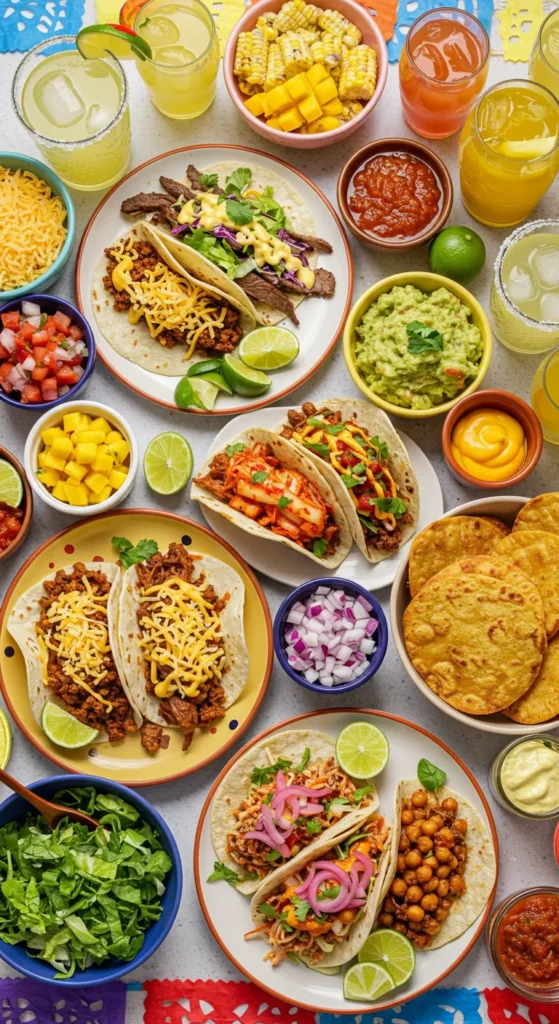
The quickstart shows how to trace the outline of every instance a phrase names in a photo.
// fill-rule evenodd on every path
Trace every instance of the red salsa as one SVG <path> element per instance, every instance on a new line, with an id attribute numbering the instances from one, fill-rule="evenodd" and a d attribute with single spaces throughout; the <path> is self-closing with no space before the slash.
<path id="1" fill-rule="evenodd" d="M 21 311 L 13 310 L 0 314 L 1 323 L 0 336 L 0 389 L 23 404 L 31 404 L 52 401 L 66 394 L 80 379 L 84 372 L 83 364 L 88 354 L 81 328 L 72 323 L 72 318 L 59 309 L 53 315 L 43 312 L 38 304 L 23 300 Z"/>
<path id="2" fill-rule="evenodd" d="M 410 238 L 423 232 L 433 221 L 439 212 L 443 193 L 439 180 L 433 171 L 426 163 L 410 154 L 402 153 L 381 154 L 368 161 L 353 177 L 353 189 L 348 199 L 350 209 L 358 226 L 362 229 L 381 238 Z"/>
<path id="3" fill-rule="evenodd" d="M 21 530 L 24 514 L 22 509 L 12 507 L 3 502 L 0 502 L 0 552 L 4 552 L 15 539 Z"/>
<path id="4" fill-rule="evenodd" d="M 559 896 L 552 893 L 541 893 L 525 897 L 510 908 L 501 921 L 497 936 L 497 951 L 502 964 L 508 973 L 523 984 L 541 988 L 556 986 L 559 982 Z"/>

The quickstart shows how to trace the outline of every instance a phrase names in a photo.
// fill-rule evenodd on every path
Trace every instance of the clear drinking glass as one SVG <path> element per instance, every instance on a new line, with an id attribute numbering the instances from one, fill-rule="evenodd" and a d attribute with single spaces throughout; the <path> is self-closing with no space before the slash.
<path id="1" fill-rule="evenodd" d="M 19 64 L 12 84 L 12 100 L 17 115 L 46 159 L 66 184 L 82 190 L 94 190 L 108 187 L 121 178 L 130 162 L 131 144 L 127 81 L 119 61 L 110 54 L 94 60 L 84 60 L 75 47 L 75 37 L 67 35 L 46 40 L 34 47 Z"/>
<path id="2" fill-rule="evenodd" d="M 540 422 L 545 440 L 554 444 L 559 444 L 559 348 L 557 348 L 542 360 L 533 378 L 530 395 L 531 404 Z"/>
<path id="3" fill-rule="evenodd" d="M 532 50 L 529 66 L 529 77 L 534 81 L 546 87 L 559 99 L 559 9 L 555 9 L 547 17 L 542 24 Z"/>
<path id="4" fill-rule="evenodd" d="M 559 220 L 541 220 L 530 222 L 515 230 L 503 243 L 496 259 L 490 301 L 495 333 L 501 343 L 516 352 L 532 355 L 547 351 L 559 343 Z"/>

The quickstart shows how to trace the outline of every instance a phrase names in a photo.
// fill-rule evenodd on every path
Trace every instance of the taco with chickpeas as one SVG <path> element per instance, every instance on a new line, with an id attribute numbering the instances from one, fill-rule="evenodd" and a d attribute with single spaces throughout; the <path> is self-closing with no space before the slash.
<path id="1" fill-rule="evenodd" d="M 417 779 L 406 779 L 399 784 L 395 802 L 393 846 L 391 868 L 378 919 L 379 926 L 396 929 L 407 936 L 418 949 L 435 949 L 462 935 L 476 920 L 485 909 L 496 882 L 496 863 L 494 846 L 489 830 L 479 813 L 466 798 L 445 786 L 441 786 L 432 792 L 421 787 Z"/>

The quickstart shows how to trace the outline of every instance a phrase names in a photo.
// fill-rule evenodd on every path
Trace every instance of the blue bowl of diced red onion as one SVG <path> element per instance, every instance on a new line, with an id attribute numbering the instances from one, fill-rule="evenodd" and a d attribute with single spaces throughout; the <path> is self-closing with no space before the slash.
<path id="1" fill-rule="evenodd" d="M 96 351 L 93 333 L 86 319 L 72 304 L 57 296 L 49 294 L 34 294 L 11 300 L 0 307 L 0 400 L 11 406 L 39 412 L 43 412 L 69 399 L 74 399 L 86 384 L 94 369 Z"/>
<path id="2" fill-rule="evenodd" d="M 360 584 L 338 577 L 314 579 L 298 587 L 284 600 L 277 613 L 274 623 L 274 645 L 276 654 L 284 671 L 300 685 L 316 692 L 347 692 L 361 686 L 373 677 L 384 660 L 388 641 L 388 627 L 384 613 L 377 600 Z"/>

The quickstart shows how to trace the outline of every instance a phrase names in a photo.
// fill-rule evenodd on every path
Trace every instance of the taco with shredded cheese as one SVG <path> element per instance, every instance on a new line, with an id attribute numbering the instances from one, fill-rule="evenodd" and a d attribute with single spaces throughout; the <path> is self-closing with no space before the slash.
<path id="1" fill-rule="evenodd" d="M 276 429 L 279 434 L 306 454 L 315 464 L 331 486 L 346 516 L 353 538 L 364 556 L 372 563 L 379 562 L 400 549 L 416 531 L 419 514 L 419 488 L 405 447 L 386 414 L 360 399 L 329 399 L 317 405 L 307 401 L 299 408 L 289 410 L 286 417 Z"/>
<path id="2" fill-rule="evenodd" d="M 270 431 L 259 428 L 251 428 L 234 438 L 222 451 L 210 455 L 192 484 L 191 497 L 217 512 L 250 534 L 287 545 L 326 568 L 335 568 L 345 559 L 351 548 L 352 539 L 345 514 L 328 482 L 308 457 L 287 441 Z"/>
<path id="3" fill-rule="evenodd" d="M 118 641 L 118 623 L 121 576 L 118 565 L 106 562 L 77 562 L 50 575 L 23 594 L 16 603 L 8 619 L 8 629 L 20 648 L 26 662 L 29 696 L 32 712 L 39 725 L 45 703 L 50 701 L 62 707 L 79 721 L 100 731 L 99 740 L 120 741 L 129 733 L 137 731 L 142 723 L 142 717 L 132 698 L 123 672 Z"/>
<path id="4" fill-rule="evenodd" d="M 244 584 L 238 573 L 228 565 L 210 556 L 189 553 L 181 543 L 171 543 L 167 552 L 157 552 L 142 563 L 131 566 L 124 574 L 119 613 L 121 645 L 124 673 L 135 703 L 146 721 L 142 730 L 142 745 L 152 754 L 160 748 L 163 727 L 176 728 L 184 734 L 183 750 L 188 750 L 196 730 L 211 727 L 238 698 L 247 682 L 249 665 L 243 625 L 244 601 Z"/>
<path id="5" fill-rule="evenodd" d="M 93 277 L 92 304 L 99 328 L 110 345 L 117 353 L 148 370 L 162 375 L 177 376 L 184 375 L 194 357 L 201 354 L 221 355 L 233 351 L 246 333 L 255 326 L 254 318 L 244 305 L 211 284 L 202 282 L 190 271 L 181 266 L 162 243 L 161 238 L 149 224 L 140 222 L 105 249 Z"/>

